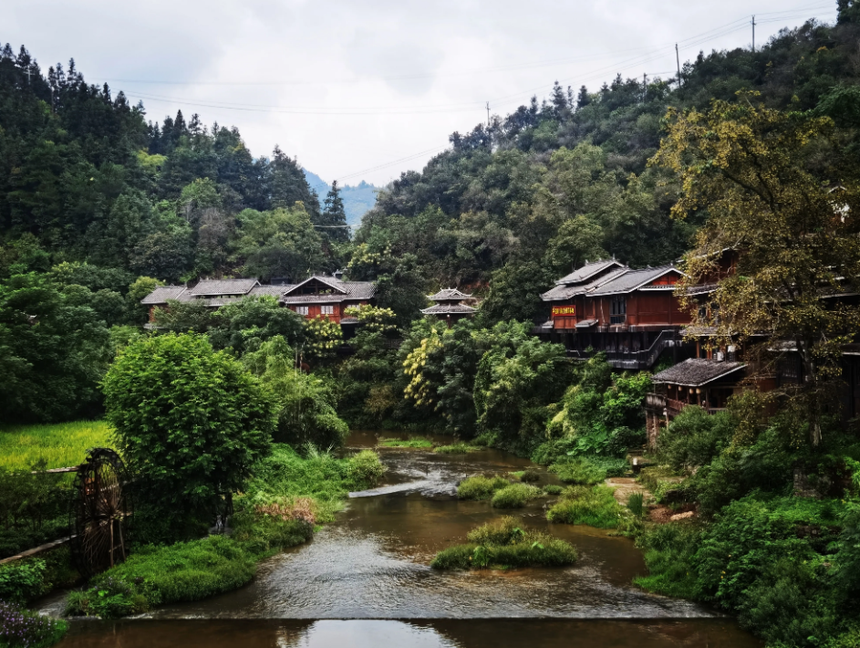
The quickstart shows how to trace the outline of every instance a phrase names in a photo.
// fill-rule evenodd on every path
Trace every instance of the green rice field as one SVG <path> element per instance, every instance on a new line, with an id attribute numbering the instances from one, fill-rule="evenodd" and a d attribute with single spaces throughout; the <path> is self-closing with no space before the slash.
<path id="1" fill-rule="evenodd" d="M 0 468 L 13 471 L 27 470 L 42 459 L 46 461 L 48 469 L 77 465 L 85 461 L 87 449 L 98 446 L 111 447 L 109 425 L 103 421 L 77 421 L 68 423 L 33 425 L 9 426 L 0 427 Z"/>

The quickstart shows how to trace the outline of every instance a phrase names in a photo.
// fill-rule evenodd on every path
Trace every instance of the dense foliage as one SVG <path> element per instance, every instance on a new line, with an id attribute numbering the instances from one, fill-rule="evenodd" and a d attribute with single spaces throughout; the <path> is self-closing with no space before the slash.
<path id="1" fill-rule="evenodd" d="M 191 334 L 170 334 L 138 340 L 125 349 L 113 364 L 104 381 L 107 418 L 116 430 L 116 440 L 125 459 L 138 477 L 136 489 L 146 501 L 159 504 L 159 518 L 169 523 L 201 515 L 213 516 L 223 508 L 222 500 L 243 489 L 250 475 L 250 467 L 269 451 L 273 426 L 272 401 L 257 379 L 246 372 L 240 363 L 223 352 L 215 352 L 205 338 Z"/>

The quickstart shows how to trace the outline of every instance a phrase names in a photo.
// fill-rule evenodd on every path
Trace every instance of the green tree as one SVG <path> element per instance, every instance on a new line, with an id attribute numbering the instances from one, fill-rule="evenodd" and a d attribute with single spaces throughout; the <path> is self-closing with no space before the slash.
<path id="1" fill-rule="evenodd" d="M 245 298 L 237 302 L 228 304 L 220 308 L 214 313 L 209 337 L 215 349 L 230 348 L 240 357 L 246 350 L 256 348 L 262 343 L 278 336 L 286 340 L 287 345 L 294 346 L 304 340 L 304 318 L 288 308 L 281 307 L 276 298 L 267 296 Z"/>
<path id="2" fill-rule="evenodd" d="M 0 376 L 0 419 L 7 421 L 54 421 L 97 415 L 101 403 L 98 382 L 104 374 L 111 356 L 108 329 L 90 305 L 62 291 L 45 276 L 32 273 L 14 276 L 0 284 Z M 77 286 L 90 297 L 89 291 Z"/>
<path id="3" fill-rule="evenodd" d="M 325 199 L 322 213 L 317 221 L 318 224 L 324 227 L 322 234 L 332 241 L 339 243 L 344 243 L 349 241 L 349 232 L 344 205 L 337 182 L 335 179 Z"/>
<path id="4" fill-rule="evenodd" d="M 716 100 L 709 111 L 669 112 L 670 131 L 654 161 L 680 175 L 684 191 L 672 211 L 679 219 L 706 209 L 709 218 L 697 236 L 694 250 L 687 255 L 684 288 L 714 280 L 723 249 L 735 250 L 738 259 L 736 271 L 720 281 L 708 298 L 711 307 L 699 310 L 691 299 L 687 300 L 697 325 L 714 327 L 719 345 L 740 344 L 754 360 L 760 373 L 771 372 L 786 345 L 794 348 L 802 363 L 802 383 L 784 385 L 772 395 L 783 399 L 783 407 L 796 410 L 807 425 L 812 446 L 821 443 L 821 420 L 828 410 L 838 406 L 834 399 L 841 373 L 840 360 L 843 345 L 853 341 L 860 321 L 860 309 L 843 299 L 823 299 L 824 295 L 840 296 L 849 288 L 845 278 L 860 277 L 860 220 L 852 216 L 860 209 L 860 193 L 854 168 L 828 166 L 827 159 L 840 159 L 827 153 L 837 146 L 831 119 L 785 113 L 753 104 L 756 95 L 744 95 L 738 105 Z"/>
<path id="5" fill-rule="evenodd" d="M 312 375 L 307 375 L 295 367 L 294 352 L 283 337 L 276 336 L 261 344 L 258 350 L 245 355 L 242 361 L 251 371 L 260 377 L 261 382 L 271 395 L 277 410 L 277 422 L 274 437 L 275 441 L 289 444 L 299 451 L 304 451 L 308 443 L 323 450 L 341 446 L 349 431 L 348 425 L 336 414 L 334 398 L 323 380 Z"/>
<path id="6" fill-rule="evenodd" d="M 273 405 L 267 392 L 243 366 L 224 352 L 215 352 L 205 337 L 189 334 L 170 334 L 138 339 L 123 349 L 104 379 L 106 417 L 115 430 L 117 443 L 126 460 L 139 476 L 136 487 L 146 502 L 157 506 L 165 519 L 182 520 L 184 516 L 211 516 L 220 508 L 222 500 L 241 490 L 249 479 L 251 466 L 268 453 L 274 426 Z"/>

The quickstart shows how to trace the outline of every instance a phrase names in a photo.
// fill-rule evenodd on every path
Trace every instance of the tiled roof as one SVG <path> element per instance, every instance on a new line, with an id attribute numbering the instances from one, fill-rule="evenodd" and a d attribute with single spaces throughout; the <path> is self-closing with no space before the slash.
<path id="1" fill-rule="evenodd" d="M 189 295 L 195 297 L 232 295 L 247 295 L 254 287 L 259 285 L 258 281 L 252 278 L 248 279 L 235 279 L 205 280 L 201 281 L 193 288 L 188 291 Z"/>
<path id="2" fill-rule="evenodd" d="M 248 294 L 248 296 L 260 296 L 265 295 L 279 297 L 293 286 L 290 285 L 262 285 L 253 287 Z"/>
<path id="3" fill-rule="evenodd" d="M 431 300 L 437 302 L 448 301 L 459 301 L 473 298 L 471 294 L 466 294 L 454 288 L 449 288 L 447 289 L 443 289 L 428 298 Z"/>
<path id="4" fill-rule="evenodd" d="M 291 292 L 295 291 L 306 284 L 314 281 L 322 283 L 339 292 L 345 295 L 346 291 L 343 287 L 342 281 L 333 277 L 313 275 L 304 281 L 291 287 L 283 293 L 287 295 Z"/>
<path id="5" fill-rule="evenodd" d="M 186 291 L 185 286 L 160 286 L 140 301 L 141 304 L 148 305 L 152 305 L 165 304 L 169 300 L 178 300 Z"/>
<path id="6" fill-rule="evenodd" d="M 440 303 L 426 309 L 422 309 L 421 312 L 426 315 L 464 314 L 473 314 L 477 312 L 477 309 L 467 305 L 444 303 Z"/>
<path id="7" fill-rule="evenodd" d="M 587 294 L 606 283 L 626 274 L 630 270 L 624 266 L 620 266 L 586 284 L 572 285 L 564 285 L 558 284 L 547 292 L 541 295 L 542 301 L 565 301 L 579 295 Z"/>
<path id="8" fill-rule="evenodd" d="M 670 264 L 661 267 L 638 270 L 631 270 L 611 281 L 603 284 L 589 294 L 593 296 L 620 294 L 628 293 L 640 288 L 647 284 L 672 271 L 681 273 L 674 265 Z M 674 290 L 674 286 L 670 285 L 666 285 L 664 289 L 661 285 L 660 289 L 670 290 Z"/>
<path id="9" fill-rule="evenodd" d="M 363 301 L 372 299 L 376 291 L 376 285 L 372 282 L 347 282 L 331 277 L 320 277 L 316 276 L 295 286 L 287 286 L 280 300 L 285 304 L 328 303 L 339 303 L 349 301 Z M 305 284 L 312 279 L 316 279 L 336 290 L 336 294 L 312 295 L 292 294 L 298 286 Z"/>
<path id="10" fill-rule="evenodd" d="M 740 370 L 746 366 L 742 363 L 693 358 L 687 360 L 657 374 L 652 377 L 654 383 L 668 383 L 691 387 L 699 387 Z"/>
<path id="11" fill-rule="evenodd" d="M 622 264 L 614 260 L 602 260 L 596 262 L 588 263 L 571 273 L 556 282 L 559 285 L 569 285 L 582 283 L 590 279 L 599 273 L 613 266 L 623 267 Z"/>

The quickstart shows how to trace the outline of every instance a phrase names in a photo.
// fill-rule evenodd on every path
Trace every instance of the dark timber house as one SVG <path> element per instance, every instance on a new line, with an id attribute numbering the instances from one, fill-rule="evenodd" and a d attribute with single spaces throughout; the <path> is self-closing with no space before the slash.
<path id="1" fill-rule="evenodd" d="M 421 310 L 421 313 L 427 316 L 433 316 L 447 322 L 449 328 L 459 320 L 468 317 L 473 317 L 478 310 L 470 305 L 476 301 L 471 294 L 466 294 L 455 288 L 443 289 L 428 298 L 435 303 L 434 306 Z"/>
<path id="2" fill-rule="evenodd" d="M 266 295 L 276 298 L 280 304 L 309 319 L 321 317 L 340 323 L 345 333 L 351 333 L 359 320 L 345 316 L 345 308 L 365 304 L 375 304 L 376 285 L 371 282 L 357 282 L 343 281 L 340 276 L 315 276 L 296 285 L 262 285 L 255 279 L 237 279 L 203 280 L 190 288 L 183 286 L 161 286 L 141 300 L 141 304 L 149 306 L 149 317 L 152 324 L 155 307 L 168 308 L 168 301 L 190 302 L 199 300 L 208 307 L 216 308 L 246 298 Z"/>
<path id="3" fill-rule="evenodd" d="M 555 286 L 540 297 L 551 306 L 551 319 L 535 329 L 542 338 L 564 344 L 572 356 L 586 358 L 594 352 L 605 352 L 609 362 L 614 368 L 636 370 L 651 369 L 663 351 L 671 349 L 675 357 L 693 354 L 689 346 L 683 343 L 681 331 L 691 320 L 680 308 L 680 303 L 674 291 L 683 273 L 673 265 L 634 270 L 614 260 L 604 260 L 587 264 L 557 281 Z"/>

